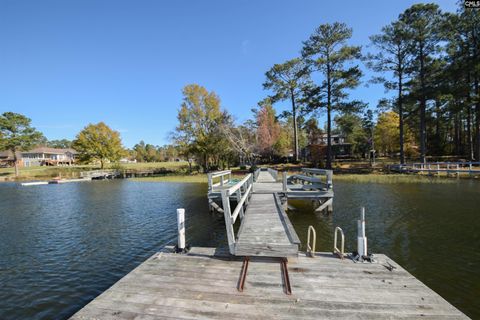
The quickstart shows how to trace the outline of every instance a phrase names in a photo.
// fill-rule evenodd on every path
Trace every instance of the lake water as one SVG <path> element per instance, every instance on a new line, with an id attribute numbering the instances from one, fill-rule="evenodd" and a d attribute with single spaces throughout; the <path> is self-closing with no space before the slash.
<path id="1" fill-rule="evenodd" d="M 207 186 L 202 184 L 140 182 L 118 180 L 84 183 L 24 187 L 13 183 L 0 183 L 0 319 L 66 319 L 163 246 L 176 242 L 176 207 L 186 207 L 187 243 L 197 246 L 211 246 L 224 245 L 226 241 L 223 218 L 208 213 L 206 196 Z M 479 296 L 480 292 L 480 182 L 469 180 L 446 184 L 359 184 L 334 181 L 335 198 L 333 215 L 315 214 L 309 204 L 292 202 L 299 209 L 288 214 L 301 239 L 305 243 L 307 226 L 312 224 L 317 230 L 317 250 L 332 251 L 334 226 L 341 226 L 346 234 L 346 251 L 355 250 L 356 223 L 360 206 L 366 206 L 368 243 L 370 251 L 385 253 L 453 304 L 472 318 L 480 318 Z"/>

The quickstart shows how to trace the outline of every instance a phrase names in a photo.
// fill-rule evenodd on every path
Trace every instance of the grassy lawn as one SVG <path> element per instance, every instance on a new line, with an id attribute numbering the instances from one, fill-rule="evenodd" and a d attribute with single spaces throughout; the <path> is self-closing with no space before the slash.
<path id="1" fill-rule="evenodd" d="M 171 170 L 188 169 L 189 165 L 188 162 L 184 161 L 181 161 L 177 162 L 160 162 L 140 163 L 136 163 L 120 164 L 120 167 L 126 169 L 133 169 L 137 170 L 148 169 L 163 168 Z"/>
<path id="2" fill-rule="evenodd" d="M 368 162 L 359 162 L 348 163 L 340 170 L 345 169 L 344 173 L 338 174 L 334 174 L 334 181 L 346 181 L 360 183 L 382 183 L 386 184 L 409 183 L 452 183 L 456 179 L 448 179 L 440 177 L 430 177 L 422 175 L 387 174 L 379 172 L 352 172 L 348 170 L 357 167 L 368 167 Z M 171 172 L 162 176 L 133 178 L 136 181 L 181 182 L 192 183 L 207 183 L 207 175 L 199 173 L 190 175 L 188 172 L 188 162 L 182 162 L 133 163 L 117 165 L 113 164 L 106 167 L 106 169 L 110 168 L 140 171 L 156 169 L 163 169 Z M 77 165 L 79 166 L 51 167 L 46 167 L 48 166 L 20 168 L 20 176 L 16 179 L 14 175 L 14 168 L 0 168 L 0 180 L 41 180 L 45 180 L 57 177 L 66 178 L 75 178 L 79 177 L 80 172 L 100 169 L 99 165 Z M 294 165 L 290 164 L 281 164 L 279 165 L 262 165 L 262 167 L 270 167 L 283 170 L 291 171 L 289 175 L 305 166 L 301 164 Z M 235 178 L 241 178 L 246 171 L 234 172 Z M 234 170 L 239 168 L 230 168 Z"/>
<path id="3" fill-rule="evenodd" d="M 81 166 L 59 167 L 53 167 L 44 166 L 40 167 L 32 167 L 20 168 L 20 175 L 17 180 L 47 179 L 56 177 L 69 178 L 73 178 L 78 177 L 80 172 L 95 169 L 95 167 L 91 166 Z M 0 178 L 15 179 L 15 168 L 0 168 Z"/>
<path id="4" fill-rule="evenodd" d="M 77 165 L 75 166 L 66 166 L 62 167 L 42 166 L 28 167 L 20 168 L 20 176 L 15 180 L 27 180 L 48 179 L 56 177 L 69 178 L 77 178 L 82 171 L 96 170 L 100 169 L 100 165 Z M 141 170 L 162 169 L 170 170 L 176 172 L 187 171 L 188 167 L 188 162 L 156 162 L 152 163 L 140 163 L 122 164 L 118 165 L 112 164 L 106 166 L 106 170 L 110 168 L 143 171 Z M 0 180 L 4 179 L 11 180 L 15 179 L 15 169 L 13 168 L 0 168 Z"/>
<path id="5" fill-rule="evenodd" d="M 391 174 L 385 174 L 372 173 L 368 174 L 338 174 L 333 176 L 333 183 L 335 186 L 335 181 L 344 181 L 360 183 L 368 183 L 391 184 L 410 183 L 414 184 L 421 183 L 452 183 L 456 181 L 456 179 L 450 179 L 439 177 L 430 177 L 422 175 Z"/>

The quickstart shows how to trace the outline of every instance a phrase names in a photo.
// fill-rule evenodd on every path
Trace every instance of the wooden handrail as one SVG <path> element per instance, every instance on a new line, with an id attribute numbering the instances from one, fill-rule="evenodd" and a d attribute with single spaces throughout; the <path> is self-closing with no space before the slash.
<path id="1" fill-rule="evenodd" d="M 221 176 L 231 174 L 231 170 L 225 170 L 223 171 L 218 171 L 211 173 L 210 174 L 212 178 L 216 178 Z"/>
<path id="2" fill-rule="evenodd" d="M 278 171 L 270 168 L 267 168 L 268 171 L 272 176 L 276 181 L 278 178 Z"/>
<path id="3" fill-rule="evenodd" d="M 215 187 L 218 186 L 222 186 L 226 183 L 228 183 L 231 179 L 231 170 L 225 170 L 223 171 L 218 171 L 210 173 L 208 173 L 208 189 L 211 190 Z M 215 178 L 220 178 L 220 181 L 216 183 L 213 182 Z M 224 179 L 225 176 L 229 176 L 227 180 Z"/>
<path id="4" fill-rule="evenodd" d="M 304 175 L 294 175 L 290 177 L 293 179 L 298 179 L 304 181 L 306 181 L 313 184 L 317 184 L 319 183 L 323 185 L 328 189 L 332 189 L 333 187 L 333 172 L 332 170 L 312 168 L 302 168 L 302 173 L 303 171 Z M 320 178 L 314 177 L 316 176 L 325 176 L 325 182 L 323 182 Z"/>
<path id="5" fill-rule="evenodd" d="M 224 213 L 225 222 L 230 253 L 234 255 L 235 249 L 235 245 L 236 239 L 233 226 L 239 215 L 242 220 L 244 216 L 244 210 L 243 206 L 246 202 L 248 205 L 248 200 L 253 190 L 253 174 L 248 174 L 247 176 L 230 188 L 221 190 L 222 201 Z M 232 213 L 230 203 L 230 196 L 236 195 L 237 204 Z"/>
<path id="6" fill-rule="evenodd" d="M 228 189 L 225 190 L 228 195 L 232 195 L 244 184 L 249 180 L 252 175 L 250 174 L 249 174 L 245 177 L 239 182 Z"/>
<path id="7" fill-rule="evenodd" d="M 261 171 L 260 168 L 256 169 L 254 172 L 254 177 L 253 175 L 254 181 L 257 181 L 260 171 Z"/>
<path id="8" fill-rule="evenodd" d="M 252 187 L 251 183 L 247 188 L 246 192 L 245 193 L 242 197 L 240 201 L 238 203 L 233 213 L 232 214 L 232 223 L 234 224 L 242 207 L 249 195 L 252 188 Z"/>

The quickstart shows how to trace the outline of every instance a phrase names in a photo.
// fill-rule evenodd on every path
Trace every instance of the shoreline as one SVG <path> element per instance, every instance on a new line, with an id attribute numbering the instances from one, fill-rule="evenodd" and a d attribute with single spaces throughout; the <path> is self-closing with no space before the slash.
<path id="1" fill-rule="evenodd" d="M 390 173 L 383 171 L 379 168 L 367 171 L 349 168 L 334 168 L 334 181 L 344 181 L 360 183 L 381 183 L 385 184 L 408 183 L 452 183 L 458 180 L 479 180 L 478 178 L 461 175 L 457 177 L 448 177 L 444 175 L 438 176 L 430 176 L 426 174 L 418 174 Z M 13 168 L 4 169 L 0 169 L 0 183 L 5 182 L 29 182 L 46 181 L 54 179 L 76 179 L 80 177 L 80 172 L 99 169 L 91 166 L 76 166 L 74 167 L 39 167 L 24 169 L 20 169 L 20 177 L 15 177 L 12 173 Z M 189 174 L 184 164 L 170 163 L 148 163 L 139 165 L 122 167 L 118 170 L 127 169 L 131 169 L 140 171 L 145 168 L 163 170 L 169 172 L 164 174 L 157 174 L 152 176 L 127 178 L 137 182 L 165 182 L 188 183 L 207 183 L 207 174 L 203 173 L 199 173 Z M 245 175 L 247 171 L 236 168 L 232 168 L 232 175 L 239 177 Z M 298 165 L 292 166 L 280 165 L 276 167 L 281 170 L 286 169 L 290 172 L 294 172 Z"/>

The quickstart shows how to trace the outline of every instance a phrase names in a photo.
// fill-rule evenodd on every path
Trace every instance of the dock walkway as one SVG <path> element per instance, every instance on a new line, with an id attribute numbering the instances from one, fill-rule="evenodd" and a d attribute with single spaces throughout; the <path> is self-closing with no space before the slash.
<path id="1" fill-rule="evenodd" d="M 240 256 L 251 256 L 286 257 L 297 255 L 300 241 L 284 209 L 287 205 L 288 198 L 313 200 L 319 202 L 319 210 L 328 208 L 331 212 L 333 195 L 332 184 L 332 174 L 331 170 L 311 169 L 302 169 L 302 174 L 294 175 L 288 178 L 285 171 L 280 182 L 278 178 L 278 171 L 269 168 L 265 170 L 257 169 L 253 174 L 249 174 L 241 180 L 233 179 L 230 170 L 209 173 L 208 178 L 209 189 L 208 194 L 210 210 L 216 210 L 224 215 L 230 254 Z M 242 220 L 236 236 L 234 226 L 238 218 Z M 216 203 L 220 200 L 222 205 Z M 232 203 L 236 204 L 234 209 Z"/>
<path id="2" fill-rule="evenodd" d="M 300 242 L 283 208 L 281 196 L 285 197 L 287 179 L 277 183 L 277 172 L 273 170 L 251 173 L 240 181 L 232 179 L 229 170 L 209 175 L 209 198 L 219 192 L 222 202 L 229 248 L 206 248 L 194 247 L 186 254 L 176 254 L 173 247 L 166 247 L 151 257 L 74 315 L 71 320 L 126 319 L 146 320 L 163 319 L 413 319 L 468 319 L 467 317 L 389 258 L 382 254 L 375 254 L 374 262 L 362 263 L 347 259 L 341 259 L 330 253 L 312 253 L 313 257 L 297 250 Z M 314 169 L 304 169 L 302 174 L 292 175 L 290 186 L 297 185 L 302 197 L 311 200 L 315 196 L 332 193 L 331 172 Z M 239 216 L 241 223 L 236 237 L 234 231 L 234 224 Z M 327 176 L 326 182 L 311 173 Z M 213 183 L 213 179 L 220 179 L 219 183 Z M 322 205 L 327 206 L 330 197 Z M 231 203 L 236 203 L 235 208 L 231 208 Z M 277 191 L 280 184 L 282 192 Z"/>
<path id="3" fill-rule="evenodd" d="M 283 257 L 296 256 L 298 253 L 300 241 L 284 210 L 278 193 L 282 186 L 275 178 L 270 171 L 261 171 L 256 174 L 255 182 L 251 183 L 251 175 L 238 184 L 234 189 L 222 190 L 222 199 L 229 244 L 231 254 L 238 256 L 246 256 Z M 230 207 L 230 194 L 237 192 L 237 203 L 233 213 Z M 237 216 L 241 213 L 241 223 L 237 234 L 235 237 L 233 225 Z M 245 202 L 240 202 L 242 198 L 245 198 Z M 250 193 L 244 190 L 251 190 Z M 242 194 L 242 184 L 244 191 Z"/>
<path id="4" fill-rule="evenodd" d="M 252 258 L 244 291 L 240 292 L 236 289 L 243 260 L 214 248 L 194 248 L 187 254 L 174 254 L 167 248 L 151 257 L 74 315 L 71 320 L 112 319 L 122 320 L 141 319 L 145 320 L 164 319 L 407 319 L 468 319 L 467 317 L 385 255 L 376 255 L 378 263 L 355 263 L 350 260 L 341 260 L 329 253 L 323 253 L 311 258 L 300 252 L 298 259 L 289 262 L 289 270 L 292 287 L 292 295 L 285 295 L 279 264 L 269 258 Z M 391 271 L 387 269 L 387 262 L 396 268 Z"/>

